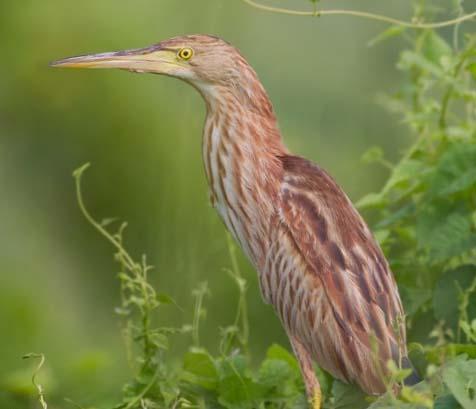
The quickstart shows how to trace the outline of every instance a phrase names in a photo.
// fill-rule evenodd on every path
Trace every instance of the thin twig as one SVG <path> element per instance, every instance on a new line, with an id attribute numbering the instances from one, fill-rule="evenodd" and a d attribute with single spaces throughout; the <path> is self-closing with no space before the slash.
<path id="1" fill-rule="evenodd" d="M 118 233 L 112 234 L 102 225 L 96 221 L 89 211 L 84 203 L 81 186 L 82 176 L 91 164 L 87 163 L 76 170 L 72 173 L 75 179 L 77 199 L 80 209 L 87 221 L 98 231 L 116 248 L 117 252 L 116 256 L 121 266 L 122 274 L 125 274 L 133 287 L 128 291 L 131 291 L 131 297 L 137 295 L 143 303 L 136 304 L 141 316 L 142 328 L 140 332 L 140 337 L 143 341 L 144 347 L 143 351 L 145 356 L 144 359 L 143 367 L 149 365 L 153 356 L 157 349 L 157 346 L 151 338 L 151 313 L 157 307 L 156 293 L 154 289 L 147 281 L 147 271 L 152 268 L 147 263 L 144 255 L 141 263 L 136 262 L 123 245 L 122 238 L 122 233 L 127 224 L 123 223 L 120 227 Z M 125 307 L 131 300 L 124 296 L 125 290 L 123 286 L 121 295 L 122 299 L 122 306 Z M 126 271 L 130 272 L 132 276 L 129 276 Z"/>
<path id="2" fill-rule="evenodd" d="M 476 17 L 476 11 L 453 19 L 433 23 L 411 22 L 401 20 L 378 14 L 355 10 L 338 9 L 332 10 L 316 10 L 312 11 L 296 10 L 265 5 L 252 0 L 241 0 L 246 4 L 257 9 L 274 13 L 298 16 L 318 17 L 325 15 L 346 15 L 374 20 L 396 25 L 418 29 L 432 29 L 450 26 L 461 23 L 465 21 L 470 20 Z"/>
<path id="3" fill-rule="evenodd" d="M 246 281 L 243 277 L 237 261 L 236 252 L 236 248 L 231 237 L 228 233 L 227 240 L 228 249 L 232 266 L 232 270 L 228 270 L 230 274 L 234 279 L 237 284 L 239 291 L 239 300 L 237 312 L 235 320 L 235 326 L 238 327 L 241 320 L 241 334 L 238 335 L 245 353 L 248 354 L 249 327 L 248 316 L 248 310 L 246 298 Z"/>
<path id="4" fill-rule="evenodd" d="M 45 358 L 44 354 L 32 353 L 22 356 L 23 359 L 28 359 L 32 358 L 39 359 L 39 363 L 34 371 L 32 375 L 32 382 L 37 391 L 40 404 L 43 409 L 47 409 L 48 407 L 44 395 L 44 391 L 42 385 L 37 382 L 37 377 L 45 362 Z"/>
<path id="5" fill-rule="evenodd" d="M 127 263 L 127 267 L 132 271 L 136 272 L 139 266 L 135 263 L 133 259 L 124 249 L 119 241 L 94 219 L 87 209 L 84 203 L 82 195 L 81 184 L 81 178 L 84 172 L 90 167 L 90 163 L 87 163 L 82 166 L 74 171 L 72 176 L 75 178 L 76 186 L 76 190 L 77 198 L 80 209 L 84 216 L 90 224 L 104 236 L 117 249 L 119 254 L 123 257 L 123 260 Z"/>
<path id="6" fill-rule="evenodd" d="M 209 292 L 208 286 L 207 282 L 202 282 L 197 289 L 193 291 L 195 298 L 195 302 L 193 324 L 192 336 L 194 347 L 198 348 L 200 345 L 200 321 L 203 310 L 203 302 L 204 298 Z"/>
<path id="7" fill-rule="evenodd" d="M 443 97 L 439 119 L 439 123 L 440 129 L 444 130 L 446 127 L 446 118 L 451 98 L 454 92 L 454 84 L 455 83 L 451 82 L 446 91 Z M 472 45 L 468 49 L 468 50 L 462 54 L 461 59 L 456 66 L 454 70 L 453 77 L 456 79 L 460 73 L 461 70 L 464 66 L 467 60 L 473 52 L 474 41 L 472 41 Z"/>
<path id="8" fill-rule="evenodd" d="M 136 404 L 140 402 L 151 388 L 156 382 L 158 380 L 160 373 L 160 367 L 158 367 L 154 375 L 149 382 L 138 395 L 135 396 L 134 399 L 129 402 L 124 408 L 125 409 L 129 409 L 133 408 Z"/>

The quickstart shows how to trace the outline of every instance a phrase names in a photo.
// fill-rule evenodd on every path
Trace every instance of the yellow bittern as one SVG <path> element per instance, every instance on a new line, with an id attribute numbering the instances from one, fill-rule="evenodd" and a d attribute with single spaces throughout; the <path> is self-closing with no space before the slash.
<path id="1" fill-rule="evenodd" d="M 393 360 L 401 368 L 412 368 L 407 355 L 404 314 L 397 286 L 386 259 L 365 222 L 336 182 L 320 167 L 303 158 L 291 154 L 283 144 L 272 105 L 256 73 L 237 49 L 219 38 L 206 35 L 190 35 L 170 39 L 145 48 L 67 58 L 53 63 L 54 67 L 93 68 L 112 68 L 166 75 L 181 79 L 195 87 L 206 101 L 207 113 L 203 136 L 203 159 L 212 202 L 229 230 L 259 273 L 260 285 L 265 301 L 272 304 L 284 327 L 300 365 L 308 396 L 314 408 L 321 406 L 321 389 L 313 367 L 313 360 L 339 380 L 359 385 L 367 394 L 383 394 L 388 386 L 388 361 Z M 408 379 L 410 384 L 418 380 L 414 372 Z"/>

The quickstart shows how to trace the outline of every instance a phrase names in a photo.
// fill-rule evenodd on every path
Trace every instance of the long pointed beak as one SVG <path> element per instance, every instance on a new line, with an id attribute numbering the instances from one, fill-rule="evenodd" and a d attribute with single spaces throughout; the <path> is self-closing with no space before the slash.
<path id="1" fill-rule="evenodd" d="M 111 52 L 78 56 L 59 60 L 50 63 L 50 67 L 79 68 L 93 68 L 97 69 L 110 68 L 115 68 L 128 70 L 138 72 L 152 72 L 163 73 L 168 72 L 166 68 L 175 62 L 174 53 L 169 50 L 163 49 L 158 45 L 144 48 Z"/>

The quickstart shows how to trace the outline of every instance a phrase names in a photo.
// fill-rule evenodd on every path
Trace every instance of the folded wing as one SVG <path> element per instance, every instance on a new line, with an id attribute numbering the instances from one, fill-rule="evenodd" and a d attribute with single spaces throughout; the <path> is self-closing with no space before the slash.
<path id="1" fill-rule="evenodd" d="M 281 189 L 280 208 L 271 232 L 271 244 L 261 280 L 264 297 L 274 305 L 287 331 L 301 342 L 317 361 L 319 365 L 341 380 L 356 383 L 369 394 L 383 393 L 385 389 L 383 379 L 387 361 L 392 359 L 401 364 L 407 356 L 403 311 L 396 283 L 382 252 L 365 223 L 348 198 L 328 174 L 317 166 L 302 158 L 293 156 L 284 156 L 282 160 L 284 172 Z"/>

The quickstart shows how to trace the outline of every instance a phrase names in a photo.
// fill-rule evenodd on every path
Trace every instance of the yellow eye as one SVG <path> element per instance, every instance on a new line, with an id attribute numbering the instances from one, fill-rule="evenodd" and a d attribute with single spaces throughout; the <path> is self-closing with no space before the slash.
<path id="1" fill-rule="evenodd" d="M 189 60 L 192 58 L 193 54 L 193 50 L 190 48 L 181 48 L 178 53 L 178 57 L 183 60 Z"/>

